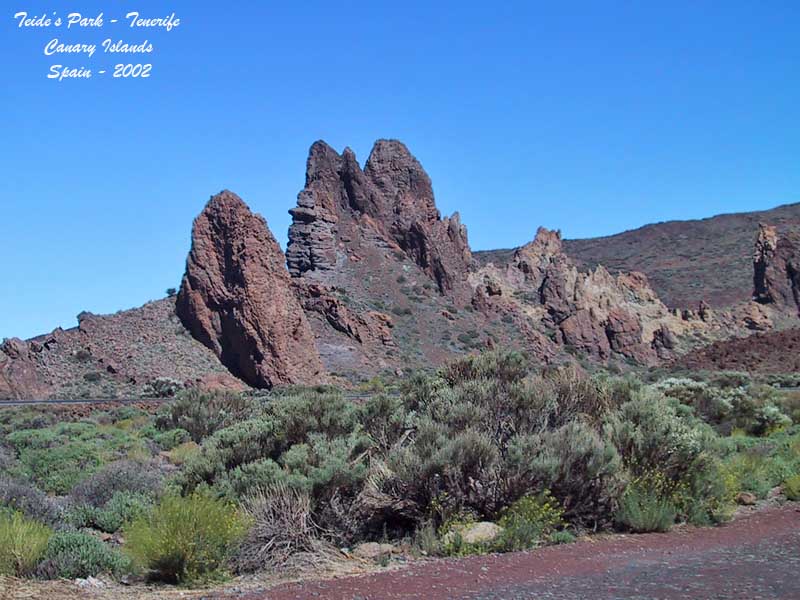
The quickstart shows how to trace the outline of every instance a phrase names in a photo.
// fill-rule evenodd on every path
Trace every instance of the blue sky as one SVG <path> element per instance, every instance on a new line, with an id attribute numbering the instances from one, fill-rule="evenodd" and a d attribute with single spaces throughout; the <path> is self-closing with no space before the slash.
<path id="1" fill-rule="evenodd" d="M 285 245 L 289 214 L 302 185 L 307 147 L 321 137 L 340 150 L 349 145 L 363 162 L 375 138 L 401 138 L 430 173 L 441 212 L 460 211 L 474 249 L 515 246 L 529 240 L 539 225 L 562 229 L 567 238 L 605 235 L 656 221 L 766 208 L 800 199 L 800 2 L 517 2 L 382 1 L 214 2 L 200 0 L 73 2 L 5 2 L 0 33 L 3 84 L 0 89 L 0 198 L 3 250 L 0 265 L 0 337 L 31 336 L 59 326 L 74 326 L 78 311 L 108 312 L 139 305 L 180 283 L 193 219 L 211 194 L 228 187 L 266 217 L 275 236 Z M 107 37 L 154 44 L 152 78 L 145 80 L 50 81 L 45 76 L 51 63 L 107 69 L 128 56 L 43 56 L 42 47 L 55 36 L 69 42 L 99 42 Z M 135 6 L 143 16 L 162 16 L 175 11 L 183 24 L 171 32 L 106 27 L 98 32 L 17 29 L 16 11 L 121 15 Z"/>

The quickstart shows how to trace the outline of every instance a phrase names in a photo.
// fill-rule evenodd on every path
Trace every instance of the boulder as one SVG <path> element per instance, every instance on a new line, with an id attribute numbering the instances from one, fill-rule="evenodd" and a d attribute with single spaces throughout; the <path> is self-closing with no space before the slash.
<path id="1" fill-rule="evenodd" d="M 757 503 L 757 499 L 756 495 L 750 492 L 739 492 L 735 497 L 736 503 L 743 506 L 752 506 Z"/>
<path id="2" fill-rule="evenodd" d="M 391 544 L 371 542 L 367 542 L 358 545 L 353 549 L 352 554 L 358 558 L 376 561 L 382 558 L 390 556 L 396 551 L 395 547 Z"/>
<path id="3" fill-rule="evenodd" d="M 504 529 L 497 524 L 490 522 L 478 522 L 468 524 L 456 525 L 444 536 L 442 541 L 446 544 L 453 542 L 456 535 L 459 535 L 464 543 L 471 544 L 486 543 L 494 540 Z"/>

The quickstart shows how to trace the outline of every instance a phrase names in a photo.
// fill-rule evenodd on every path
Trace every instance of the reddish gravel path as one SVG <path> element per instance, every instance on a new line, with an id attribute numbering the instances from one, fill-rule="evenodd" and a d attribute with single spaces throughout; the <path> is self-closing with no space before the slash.
<path id="1" fill-rule="evenodd" d="M 677 600 L 724 599 L 800 599 L 800 505 L 788 504 L 780 508 L 771 508 L 717 528 L 687 528 L 665 534 L 652 534 L 583 540 L 574 544 L 511 554 L 416 562 L 407 568 L 339 579 L 285 584 L 266 591 L 245 596 L 246 600 L 286 600 L 320 598 L 335 600 L 420 599 L 432 600 L 456 598 L 487 599 L 550 599 L 571 600 L 652 599 Z"/>

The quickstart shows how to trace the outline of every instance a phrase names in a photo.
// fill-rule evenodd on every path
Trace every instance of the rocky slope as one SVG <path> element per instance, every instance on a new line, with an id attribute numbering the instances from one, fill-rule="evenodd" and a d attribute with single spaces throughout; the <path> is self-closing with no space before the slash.
<path id="1" fill-rule="evenodd" d="M 800 372 L 800 328 L 780 331 L 760 332 L 748 337 L 717 341 L 692 351 L 681 357 L 675 362 L 675 366 L 692 370 L 725 370 L 772 374 L 795 373 Z"/>
<path id="2" fill-rule="evenodd" d="M 564 241 L 565 252 L 584 270 L 603 264 L 610 272 L 639 271 L 646 274 L 653 288 L 666 305 L 672 308 L 696 307 L 701 300 L 714 308 L 728 307 L 750 300 L 752 289 L 751 257 L 753 245 L 760 223 L 771 224 L 783 235 L 800 230 L 800 203 L 781 206 L 771 210 L 722 215 L 700 220 L 674 221 L 648 225 L 641 228 L 606 237 Z M 477 260 L 498 263 L 510 259 L 513 249 L 474 253 Z"/>
<path id="3" fill-rule="evenodd" d="M 798 237 L 792 228 L 796 207 L 783 207 L 768 214 L 776 220 L 759 228 L 752 220 L 765 214 L 725 216 L 686 224 L 663 224 L 603 240 L 564 242 L 559 232 L 539 229 L 530 243 L 514 250 L 472 253 L 458 214 L 443 218 L 436 207 L 431 179 L 401 142 L 380 139 L 362 167 L 349 148 L 340 154 L 323 142 L 312 144 L 307 161 L 305 183 L 294 208 L 285 257 L 262 217 L 255 215 L 239 197 L 227 190 L 213 197 L 194 222 L 186 270 L 178 297 L 108 316 L 80 315 L 77 329 L 52 333 L 30 341 L 8 340 L 0 348 L 0 397 L 102 397 L 152 395 L 183 386 L 272 386 L 297 383 L 362 381 L 378 375 L 434 366 L 464 353 L 499 346 L 523 349 L 542 364 L 579 360 L 607 365 L 658 364 L 697 354 L 711 342 L 798 326 Z M 711 235 L 727 235 L 711 244 Z M 646 273 L 628 268 L 637 263 Z M 607 258 L 611 268 L 596 263 Z"/>
<path id="4" fill-rule="evenodd" d="M 110 315 L 79 314 L 79 326 L 66 330 L 58 328 L 48 334 L 25 341 L 14 338 L 5 341 L 0 348 L 0 398 L 128 398 L 169 392 L 179 386 L 222 387 L 243 388 L 242 382 L 231 375 L 212 352 L 191 336 L 175 314 L 175 298 L 167 298 L 137 308 Z"/>

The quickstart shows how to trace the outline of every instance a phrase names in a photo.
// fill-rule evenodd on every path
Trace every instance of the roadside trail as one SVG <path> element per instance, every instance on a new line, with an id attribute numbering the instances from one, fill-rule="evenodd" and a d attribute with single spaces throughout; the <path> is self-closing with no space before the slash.
<path id="1" fill-rule="evenodd" d="M 571 545 L 548 547 L 531 552 L 419 562 L 405 568 L 339 579 L 286 584 L 267 590 L 242 596 L 245 600 L 287 600 L 316 598 L 334 600 L 423 599 L 528 600 L 644 600 L 765 599 L 800 600 L 800 504 L 789 503 L 782 507 L 770 508 L 717 528 L 681 528 L 669 533 L 587 539 Z"/>

